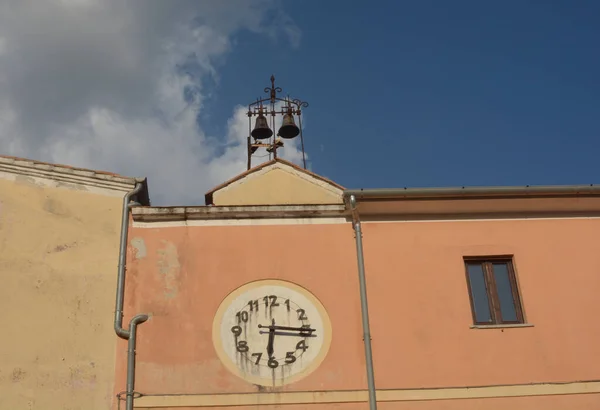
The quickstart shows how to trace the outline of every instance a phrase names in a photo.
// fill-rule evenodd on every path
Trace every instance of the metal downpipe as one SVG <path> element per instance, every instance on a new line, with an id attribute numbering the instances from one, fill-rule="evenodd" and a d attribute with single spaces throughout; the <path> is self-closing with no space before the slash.
<path id="1" fill-rule="evenodd" d="M 116 333 L 120 338 L 128 340 L 127 361 L 126 402 L 126 410 L 133 410 L 134 406 L 135 382 L 135 365 L 137 326 L 142 323 L 148 320 L 149 316 L 145 314 L 139 314 L 133 317 L 130 321 L 128 331 L 122 327 L 123 319 L 125 280 L 129 218 L 129 212 L 132 204 L 130 199 L 139 192 L 143 187 L 141 183 L 137 183 L 133 190 L 127 193 L 123 200 L 121 231 L 116 298 L 114 325 L 114 329 Z M 120 393 L 118 396 L 120 401 Z"/>
<path id="2" fill-rule="evenodd" d="M 117 335 L 124 339 L 129 339 L 129 331 L 123 328 L 123 317 L 125 282 L 125 275 L 127 252 L 127 245 L 129 222 L 130 199 L 136 194 L 142 190 L 142 183 L 137 183 L 133 190 L 127 193 L 123 200 L 119 256 L 116 301 L 114 324 L 114 329 Z"/>
<path id="3" fill-rule="evenodd" d="M 138 325 L 148 320 L 148 315 L 140 314 L 133 317 L 130 322 L 129 329 L 128 349 L 127 358 L 127 373 L 126 396 L 126 410 L 133 410 L 135 386 L 135 356 L 137 328 Z"/>
<path id="4" fill-rule="evenodd" d="M 375 387 L 371 342 L 368 308 L 365 274 L 361 224 L 356 207 L 356 198 L 352 194 L 349 199 L 350 203 L 350 207 L 352 214 L 353 228 L 355 232 L 360 291 L 361 311 L 365 352 L 369 401 L 369 406 L 370 410 L 377 410 L 376 392 Z"/>

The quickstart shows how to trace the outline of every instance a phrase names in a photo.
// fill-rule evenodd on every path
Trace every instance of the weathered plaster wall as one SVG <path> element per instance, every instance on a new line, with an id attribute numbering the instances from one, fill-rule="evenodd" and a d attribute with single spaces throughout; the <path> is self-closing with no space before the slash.
<path id="1" fill-rule="evenodd" d="M 109 408 L 112 401 L 116 336 L 112 324 L 113 318 L 121 208 L 121 198 L 62 188 L 45 188 L 35 184 L 30 178 L 19 175 L 15 181 L 0 179 L 0 312 L 0 409 L 88 410 Z"/>
<path id="2" fill-rule="evenodd" d="M 139 342 L 137 348 L 137 379 L 136 390 L 145 393 L 174 393 L 257 392 L 257 386 L 246 383 L 229 372 L 216 356 L 212 341 L 212 322 L 218 306 L 227 294 L 243 284 L 258 279 L 282 279 L 296 283 L 308 289 L 326 306 L 331 320 L 336 322 L 332 343 L 325 361 L 311 376 L 283 389 L 304 390 L 335 388 L 361 388 L 365 381 L 364 372 L 351 371 L 357 366 L 364 366 L 363 345 L 354 341 L 361 341 L 360 312 L 355 260 L 347 254 L 354 244 L 351 224 L 329 225 L 259 226 L 172 228 L 151 229 L 135 228 L 130 230 L 131 246 L 128 267 L 125 320 L 140 312 L 152 314 L 150 320 L 139 327 Z M 120 357 L 117 362 L 120 384 L 124 384 L 125 344 L 124 340 L 118 350 Z"/>
<path id="3" fill-rule="evenodd" d="M 363 225 L 376 386 L 400 397 L 404 389 L 424 389 L 419 397 L 453 396 L 456 387 L 467 397 L 478 397 L 478 391 L 468 386 L 524 385 L 523 394 L 535 393 L 537 387 L 526 387 L 532 383 L 558 383 L 549 390 L 561 388 L 560 383 L 600 379 L 600 374 L 592 359 L 600 356 L 600 329 L 594 327 L 600 264 L 595 237 L 600 227 L 599 219 L 367 223 Z M 139 312 L 152 313 L 151 319 L 140 327 L 136 391 L 147 394 L 230 395 L 234 393 L 303 392 L 317 401 L 323 398 L 311 391 L 336 391 L 351 398 L 354 390 L 366 390 L 366 382 L 354 237 L 350 223 L 313 225 L 286 225 L 135 228 L 130 231 L 131 248 L 127 284 L 126 319 Z M 219 303 L 232 290 L 250 281 L 267 278 L 286 279 L 312 290 L 328 311 L 334 331 L 330 351 L 321 366 L 307 378 L 279 389 L 259 388 L 232 375 L 218 360 L 212 344 L 211 325 Z M 533 327 L 506 329 L 473 329 L 462 256 L 514 254 L 526 317 Z M 600 405 L 600 394 L 454 400 L 388 401 L 379 405 L 383 409 L 474 409 L 483 406 L 492 409 L 566 408 L 583 409 Z M 121 342 L 117 370 L 119 383 L 124 385 L 125 343 Z M 367 405 L 349 403 L 336 405 L 349 410 Z M 492 394 L 509 394 L 501 387 Z M 197 398 L 197 403 L 207 403 L 205 396 Z M 583 393 L 587 387 L 578 386 L 575 391 Z M 249 397 L 232 398 L 232 403 Z"/>

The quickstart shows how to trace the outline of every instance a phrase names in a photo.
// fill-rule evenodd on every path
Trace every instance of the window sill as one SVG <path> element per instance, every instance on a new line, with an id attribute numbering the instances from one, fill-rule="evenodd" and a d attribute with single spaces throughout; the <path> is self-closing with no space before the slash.
<path id="1" fill-rule="evenodd" d="M 509 324 L 487 325 L 471 325 L 470 328 L 473 329 L 496 329 L 513 328 L 517 328 L 532 327 L 535 325 L 527 323 L 522 323 L 524 324 Z"/>

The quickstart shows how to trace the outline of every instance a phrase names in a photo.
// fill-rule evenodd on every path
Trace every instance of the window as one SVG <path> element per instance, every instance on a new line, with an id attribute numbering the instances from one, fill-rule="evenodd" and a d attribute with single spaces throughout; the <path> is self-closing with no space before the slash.
<path id="1" fill-rule="evenodd" d="M 524 322 L 520 298 L 518 292 L 512 259 L 508 257 L 484 258 L 465 258 L 467 280 L 474 323 L 480 325 L 520 324 Z"/>

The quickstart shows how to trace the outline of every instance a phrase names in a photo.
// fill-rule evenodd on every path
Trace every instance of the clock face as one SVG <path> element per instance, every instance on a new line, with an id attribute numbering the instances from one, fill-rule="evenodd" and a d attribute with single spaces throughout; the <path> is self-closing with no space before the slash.
<path id="1" fill-rule="evenodd" d="M 227 296 L 218 309 L 213 325 L 213 340 L 217 353 L 228 369 L 248 382 L 264 386 L 279 386 L 296 381 L 306 376 L 318 367 L 328 351 L 331 339 L 331 326 L 326 311 L 319 301 L 307 290 L 289 282 L 274 280 L 263 280 L 249 283 L 237 289 Z"/>

